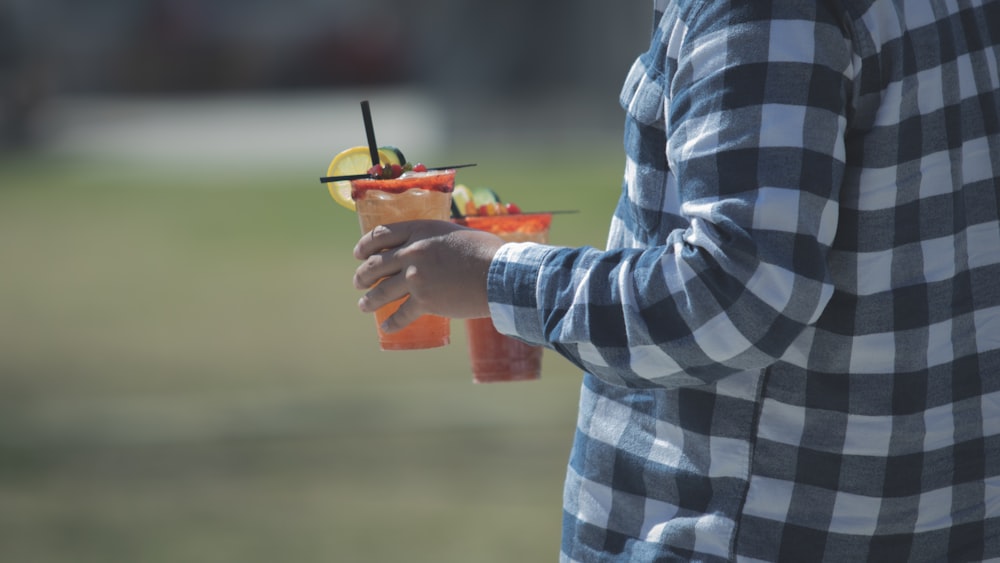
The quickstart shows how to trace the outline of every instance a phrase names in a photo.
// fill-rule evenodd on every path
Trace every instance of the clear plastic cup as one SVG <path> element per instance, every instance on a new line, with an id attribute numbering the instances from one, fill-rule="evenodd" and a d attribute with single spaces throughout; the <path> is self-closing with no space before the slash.
<path id="1" fill-rule="evenodd" d="M 474 382 L 481 383 L 532 380 L 540 379 L 543 347 L 530 345 L 500 333 L 494 328 L 491 318 L 466 319 L 466 327 L 470 359 Z M 455 219 L 456 223 L 493 233 L 508 242 L 528 242 L 547 243 L 552 217 L 551 213 L 525 213 L 493 216 L 471 216 Z"/>
<path id="2" fill-rule="evenodd" d="M 363 179 L 351 181 L 352 198 L 355 202 L 362 232 L 366 233 L 379 225 L 419 219 L 448 220 L 450 216 L 451 196 L 454 187 L 455 173 L 454 169 L 410 174 L 396 179 Z M 381 330 L 381 323 L 398 309 L 405 297 L 380 308 L 374 313 L 380 346 L 382 350 L 407 350 L 439 347 L 450 343 L 450 320 L 444 317 L 429 315 L 422 316 L 400 331 L 388 334 Z"/>

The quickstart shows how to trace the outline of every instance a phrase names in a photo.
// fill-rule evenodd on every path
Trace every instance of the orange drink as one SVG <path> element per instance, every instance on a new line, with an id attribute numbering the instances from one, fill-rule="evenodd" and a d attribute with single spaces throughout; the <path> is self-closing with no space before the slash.
<path id="1" fill-rule="evenodd" d="M 467 337 L 474 383 L 482 383 L 540 379 L 543 347 L 529 345 L 519 340 L 500 334 L 494 327 L 491 318 L 466 319 Z M 547 243 L 552 214 L 548 213 L 528 213 L 524 214 L 466 216 L 455 220 L 457 223 L 496 234 L 508 242 L 528 242 Z"/>
<path id="2" fill-rule="evenodd" d="M 448 220 L 450 216 L 451 194 L 454 188 L 455 170 L 443 170 L 442 171 L 411 173 L 395 179 L 357 179 L 351 181 L 351 197 L 355 204 L 362 232 L 366 233 L 379 225 L 418 219 Z M 450 340 L 450 330 L 449 319 L 431 315 L 422 316 L 402 330 L 391 334 L 384 333 L 381 328 L 382 322 L 398 309 L 404 298 L 379 308 L 375 313 L 375 317 L 380 346 L 384 350 L 406 350 L 439 347 L 448 344 Z"/>

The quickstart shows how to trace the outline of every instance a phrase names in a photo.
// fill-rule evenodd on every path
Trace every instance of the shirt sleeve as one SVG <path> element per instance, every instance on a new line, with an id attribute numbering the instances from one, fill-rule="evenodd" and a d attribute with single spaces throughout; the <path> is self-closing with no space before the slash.
<path id="1" fill-rule="evenodd" d="M 849 37 L 836 14 L 822 12 L 826 3 L 710 3 L 695 3 L 690 13 L 665 14 L 654 40 L 654 48 L 637 62 L 648 81 L 662 89 L 661 123 L 653 124 L 663 130 L 658 150 L 666 154 L 666 179 L 650 182 L 642 170 L 651 142 L 642 140 L 630 151 L 627 124 L 625 189 L 612 225 L 638 242 L 609 250 L 560 248 L 531 244 L 507 244 L 496 255 L 489 274 L 490 308 L 498 331 L 553 348 L 590 373 L 613 383 L 634 386 L 675 386 L 709 383 L 739 371 L 764 368 L 777 360 L 822 312 L 834 289 L 825 261 L 838 227 L 838 192 L 845 172 L 845 137 L 853 60 Z M 648 201 L 658 201 L 663 228 L 643 239 L 635 217 L 649 215 Z"/>

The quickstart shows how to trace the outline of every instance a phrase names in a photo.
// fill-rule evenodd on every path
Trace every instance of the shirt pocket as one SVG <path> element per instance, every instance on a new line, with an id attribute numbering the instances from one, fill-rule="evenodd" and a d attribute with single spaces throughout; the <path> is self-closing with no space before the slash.
<path id="1" fill-rule="evenodd" d="M 657 63 L 660 54 L 651 50 L 638 58 L 632 66 L 627 76 L 620 95 L 619 100 L 627 115 L 642 124 L 665 130 L 665 93 L 666 77 L 658 70 Z"/>
<path id="2" fill-rule="evenodd" d="M 633 231 L 647 244 L 661 243 L 665 238 L 663 216 L 668 198 L 668 190 L 676 188 L 668 185 L 670 174 L 666 149 L 664 76 L 646 62 L 654 58 L 648 53 L 638 59 L 630 71 L 623 88 L 620 101 L 626 112 L 624 147 L 628 160 L 623 189 L 623 206 L 627 208 Z"/>

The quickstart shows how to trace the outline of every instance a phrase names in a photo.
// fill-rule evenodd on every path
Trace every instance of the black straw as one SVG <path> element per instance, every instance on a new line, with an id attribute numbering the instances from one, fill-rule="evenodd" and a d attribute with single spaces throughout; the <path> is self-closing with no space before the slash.
<path id="1" fill-rule="evenodd" d="M 363 100 L 361 105 L 369 150 L 372 163 L 373 166 L 378 165 L 380 161 L 377 144 L 375 138 L 370 106 L 368 100 Z"/>
<path id="2" fill-rule="evenodd" d="M 376 179 L 378 178 L 367 173 L 360 174 L 337 176 L 320 177 L 320 183 L 327 183 L 339 181 L 345 181 L 361 179 Z M 468 164 L 463 164 L 450 166 L 432 167 L 426 169 L 429 171 L 448 170 L 476 166 L 476 163 L 470 163 Z"/>

